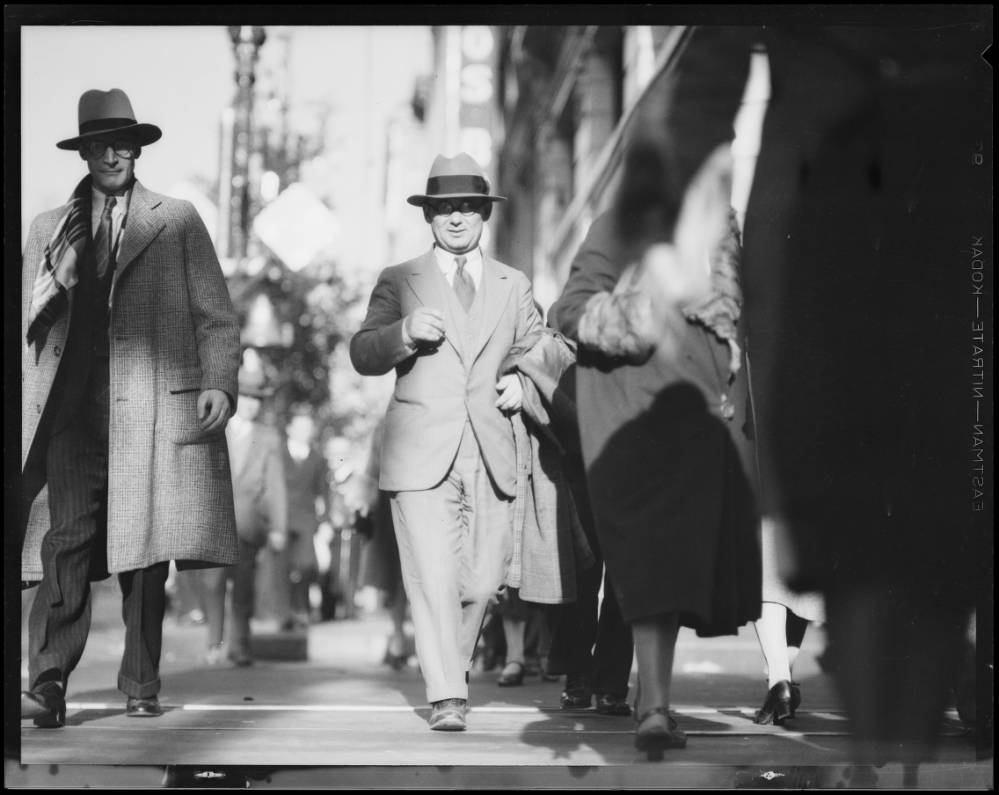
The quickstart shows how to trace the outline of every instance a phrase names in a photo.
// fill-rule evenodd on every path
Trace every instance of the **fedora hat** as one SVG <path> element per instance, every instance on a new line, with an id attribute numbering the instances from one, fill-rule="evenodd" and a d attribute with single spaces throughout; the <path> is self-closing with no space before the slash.
<path id="1" fill-rule="evenodd" d="M 406 202 L 415 206 L 422 206 L 429 200 L 456 198 L 478 198 L 494 201 L 506 201 L 505 197 L 489 195 L 490 186 L 482 169 L 471 156 L 463 152 L 450 159 L 439 154 L 433 162 L 427 182 L 426 193 L 409 196 Z"/>
<path id="2" fill-rule="evenodd" d="M 158 140 L 162 134 L 160 128 L 151 124 L 137 122 L 130 102 L 126 94 L 120 89 L 114 88 L 108 91 L 90 90 L 83 93 L 79 101 L 78 111 L 79 135 L 56 143 L 57 148 L 68 150 L 77 149 L 82 141 L 95 137 L 126 133 L 135 139 L 140 146 L 150 144 Z"/>

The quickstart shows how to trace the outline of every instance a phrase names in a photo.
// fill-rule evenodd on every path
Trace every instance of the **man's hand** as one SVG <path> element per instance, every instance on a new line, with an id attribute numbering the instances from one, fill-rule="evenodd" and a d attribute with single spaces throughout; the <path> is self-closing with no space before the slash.
<path id="1" fill-rule="evenodd" d="M 197 402 L 197 411 L 200 424 L 200 430 L 206 434 L 224 429 L 231 414 L 231 408 L 229 398 L 224 391 L 216 389 L 209 389 L 201 392 Z"/>
<path id="2" fill-rule="evenodd" d="M 268 545 L 275 551 L 281 552 L 285 549 L 287 542 L 285 534 L 273 531 L 268 533 Z"/>
<path id="3" fill-rule="evenodd" d="M 514 373 L 510 373 L 501 377 L 496 384 L 496 389 L 500 394 L 499 398 L 495 401 L 495 406 L 501 410 L 513 412 L 520 410 L 522 406 L 523 393 L 521 384 L 518 375 Z"/>
<path id="4" fill-rule="evenodd" d="M 403 337 L 410 344 L 421 342 L 435 344 L 441 342 L 445 337 L 444 316 L 440 310 L 427 307 L 419 307 L 406 317 L 403 322 Z"/>

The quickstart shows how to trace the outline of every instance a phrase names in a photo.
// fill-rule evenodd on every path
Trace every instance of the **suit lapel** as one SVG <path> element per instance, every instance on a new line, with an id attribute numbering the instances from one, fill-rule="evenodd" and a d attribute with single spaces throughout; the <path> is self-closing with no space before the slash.
<path id="1" fill-rule="evenodd" d="M 482 280 L 484 295 L 483 315 L 477 339 L 472 352 L 473 362 L 479 355 L 493 334 L 507 304 L 512 287 L 510 279 L 500 271 L 496 264 L 483 254 L 483 267 Z"/>
<path id="2" fill-rule="evenodd" d="M 455 323 L 449 303 L 447 291 L 450 289 L 438 266 L 432 250 L 416 261 L 406 277 L 407 283 L 424 306 L 438 309 L 444 313 L 446 334 L 445 339 L 463 360 L 464 353 L 459 343 L 459 329 Z"/>
<path id="3" fill-rule="evenodd" d="M 114 282 L 116 283 L 123 273 L 162 230 L 167 223 L 158 211 L 160 200 L 151 194 L 136 180 L 133 188 L 124 228 L 122 232 L 116 263 Z"/>

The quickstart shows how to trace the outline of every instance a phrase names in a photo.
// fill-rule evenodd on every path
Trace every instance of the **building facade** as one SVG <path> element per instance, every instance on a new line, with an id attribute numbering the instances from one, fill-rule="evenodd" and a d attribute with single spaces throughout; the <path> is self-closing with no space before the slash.
<path id="1" fill-rule="evenodd" d="M 646 91 L 657 76 L 672 66 L 691 29 L 682 26 L 513 26 L 495 28 L 497 101 L 500 110 L 495 165 L 498 186 L 512 199 L 494 225 L 494 247 L 499 258 L 524 270 L 532 279 L 537 300 L 546 309 L 558 296 L 572 260 L 593 218 L 608 207 L 619 178 L 629 127 L 647 99 Z M 759 130 L 770 89 L 765 54 L 759 53 L 754 61 L 736 128 L 733 203 L 740 215 L 745 206 L 758 147 Z"/>

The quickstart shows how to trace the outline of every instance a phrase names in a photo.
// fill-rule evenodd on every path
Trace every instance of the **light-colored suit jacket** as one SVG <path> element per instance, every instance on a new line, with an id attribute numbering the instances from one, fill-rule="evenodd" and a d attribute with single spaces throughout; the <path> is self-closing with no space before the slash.
<path id="1" fill-rule="evenodd" d="M 195 402 L 203 389 L 222 389 L 236 400 L 239 357 L 239 326 L 221 269 L 205 226 L 191 203 L 153 193 L 135 182 L 121 241 L 113 280 L 110 331 L 110 411 L 108 472 L 107 561 L 110 573 L 138 569 L 169 559 L 231 564 L 237 557 L 230 474 L 224 433 L 206 435 L 200 432 Z M 35 276 L 64 206 L 38 216 L 31 225 L 22 266 L 22 468 L 43 474 L 48 429 L 41 423 L 66 343 L 73 307 L 73 290 L 68 311 L 54 324 L 42 349 L 26 345 L 27 314 Z M 22 555 L 22 579 L 37 580 L 41 577 L 40 544 L 50 525 L 47 487 L 43 482 L 30 507 Z"/>
<path id="2" fill-rule="evenodd" d="M 384 491 L 428 490 L 443 480 L 455 457 L 467 417 L 470 422 L 487 467 L 497 487 L 508 496 L 515 496 L 518 465 L 511 419 L 494 406 L 498 394 L 495 387 L 504 359 L 511 348 L 541 330 L 541 319 L 534 304 L 529 281 L 523 273 L 484 255 L 483 276 L 476 297 L 481 322 L 463 335 L 459 305 L 450 285 L 443 276 L 432 252 L 382 271 L 373 291 L 363 325 L 350 342 L 351 363 L 362 375 L 382 375 L 396 368 L 396 386 L 386 414 L 379 486 Z M 420 306 L 444 311 L 446 336 L 441 345 L 413 350 L 404 344 L 402 333 L 403 318 Z"/>

